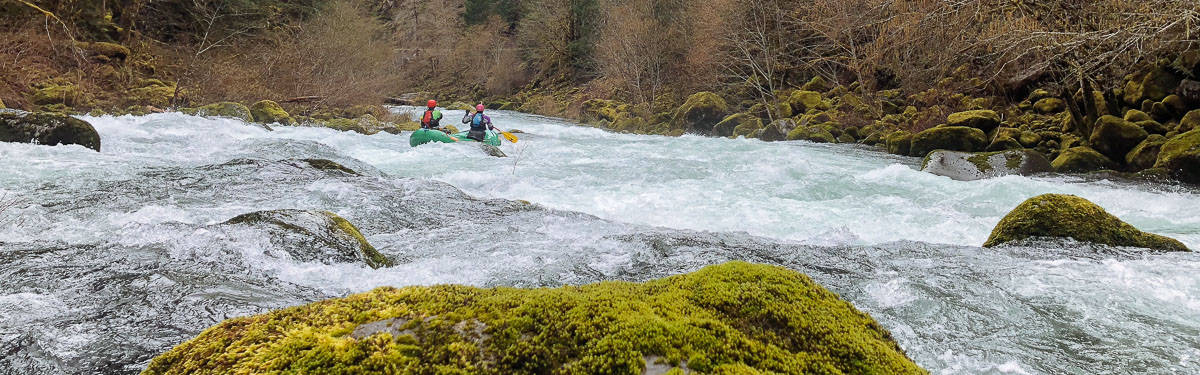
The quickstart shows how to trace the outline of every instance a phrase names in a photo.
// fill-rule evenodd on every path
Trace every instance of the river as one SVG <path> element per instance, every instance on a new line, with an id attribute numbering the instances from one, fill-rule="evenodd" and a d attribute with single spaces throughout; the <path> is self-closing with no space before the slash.
<path id="1" fill-rule="evenodd" d="M 103 136 L 103 153 L 76 146 L 50 147 L 0 142 L 0 208 L 0 272 L 0 373 L 137 373 L 155 356 L 221 320 L 368 290 L 375 287 L 454 283 L 484 286 L 556 286 L 612 279 L 638 281 L 682 273 L 733 259 L 781 265 L 807 274 L 883 323 L 916 363 L 938 374 L 1157 374 L 1200 373 L 1200 254 L 1169 254 L 1060 241 L 990 249 L 979 248 L 1000 218 L 1023 200 L 1042 193 L 1068 193 L 1085 197 L 1139 228 L 1178 239 L 1200 250 L 1200 189 L 1070 176 L 1011 177 L 965 182 L 918 172 L 918 159 L 892 156 L 860 146 L 618 134 L 539 116 L 502 112 L 491 114 L 498 126 L 524 130 L 519 143 L 501 146 L 509 158 L 491 158 L 469 143 L 408 146 L 408 135 L 364 135 L 321 128 L 277 127 L 273 131 L 232 119 L 209 119 L 172 113 L 143 116 L 85 117 Z M 294 261 L 254 229 L 216 225 L 242 213 L 284 208 L 331 210 L 355 223 L 375 247 L 399 265 L 376 271 L 361 265 Z M 361 173 L 362 177 L 307 168 L 294 159 L 331 159 Z"/>

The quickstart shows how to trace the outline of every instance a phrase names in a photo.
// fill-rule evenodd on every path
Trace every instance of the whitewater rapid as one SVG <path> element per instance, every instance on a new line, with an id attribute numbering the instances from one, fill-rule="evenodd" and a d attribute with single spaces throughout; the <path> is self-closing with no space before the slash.
<path id="1" fill-rule="evenodd" d="M 1066 242 L 994 249 L 978 248 L 1002 216 L 1023 200 L 1042 193 L 1068 193 L 1085 197 L 1141 229 L 1176 238 L 1200 250 L 1200 191 L 1184 187 L 1066 176 L 1008 177 L 965 183 L 916 171 L 918 160 L 887 155 L 866 147 L 697 137 L 661 137 L 611 133 L 546 117 L 500 112 L 491 115 L 500 127 L 524 130 L 519 143 L 501 146 L 509 158 L 493 158 L 469 144 L 433 144 L 409 148 L 406 135 L 364 135 L 321 128 L 276 126 L 274 131 L 230 119 L 209 119 L 173 113 L 134 117 L 85 117 L 102 135 L 103 153 L 79 147 L 0 143 L 0 201 L 18 202 L 0 216 L 0 348 L 0 372 L 134 373 L 152 357 L 222 319 L 364 291 L 374 287 L 455 283 L 489 286 L 553 286 L 611 279 L 642 280 L 676 274 L 733 259 L 775 264 L 804 272 L 882 322 L 917 363 L 935 373 L 1200 373 L 1200 255 L 1155 253 Z M 306 263 L 268 254 L 272 245 L 253 230 L 231 230 L 215 225 L 241 213 L 284 208 L 331 210 L 354 222 L 381 252 L 399 261 L 395 268 L 374 270 L 359 265 Z M 305 158 L 332 159 L 364 174 L 356 177 L 299 168 L 279 161 Z"/>

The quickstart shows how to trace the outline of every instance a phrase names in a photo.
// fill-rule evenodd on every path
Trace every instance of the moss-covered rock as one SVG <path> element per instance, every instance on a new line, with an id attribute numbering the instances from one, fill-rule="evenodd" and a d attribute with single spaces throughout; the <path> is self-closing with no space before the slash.
<path id="1" fill-rule="evenodd" d="M 1020 204 L 999 222 L 983 246 L 990 247 L 1013 241 L 1039 237 L 1070 238 L 1080 241 L 1116 246 L 1138 247 L 1157 250 L 1174 251 L 1188 251 L 1187 247 L 1178 241 L 1164 236 L 1143 232 L 1108 213 L 1104 209 L 1085 199 L 1072 195 L 1046 194 L 1031 198 Z"/>
<path id="2" fill-rule="evenodd" d="M 1155 67 L 1146 73 L 1134 76 L 1126 85 L 1124 89 L 1124 102 L 1131 105 L 1139 105 L 1145 100 L 1160 101 L 1172 92 L 1181 83 L 1181 78 L 1166 69 L 1162 67 Z"/>
<path id="3" fill-rule="evenodd" d="M 913 136 L 910 148 L 910 156 L 924 156 L 934 150 L 945 150 L 971 152 L 982 151 L 988 146 L 987 135 L 979 128 L 960 126 L 943 126 L 925 130 Z"/>
<path id="4" fill-rule="evenodd" d="M 287 125 L 294 124 L 296 121 L 276 102 L 269 100 L 262 100 L 255 103 L 249 108 L 252 116 L 255 122 L 264 123 L 277 123 Z"/>
<path id="5" fill-rule="evenodd" d="M 226 225 L 250 225 L 266 230 L 272 243 L 288 252 L 294 260 L 309 262 L 315 261 L 328 264 L 341 263 L 363 263 L 373 268 L 388 267 L 393 265 L 392 261 L 377 251 L 354 225 L 340 216 L 327 211 L 291 210 L 272 210 L 239 215 L 224 223 Z M 318 168 L 337 168 L 324 163 L 315 163 Z"/>
<path id="6" fill-rule="evenodd" d="M 805 113 L 811 110 L 824 110 L 829 109 L 824 100 L 820 92 L 803 90 L 799 90 L 794 92 L 787 98 L 787 102 L 794 113 Z"/>
<path id="7" fill-rule="evenodd" d="M 82 90 L 77 86 L 71 83 L 44 82 L 35 86 L 35 90 L 30 94 L 29 101 L 36 105 L 46 106 L 58 104 L 69 106 L 85 105 L 90 102 L 90 97 Z"/>
<path id="8" fill-rule="evenodd" d="M 169 107 L 171 99 L 175 96 L 177 86 L 155 79 L 143 81 L 144 86 L 130 89 L 125 92 L 126 97 L 124 101 L 128 104 L 141 105 L 148 105 L 161 108 Z"/>
<path id="9" fill-rule="evenodd" d="M 1190 131 L 1194 129 L 1200 129 L 1200 109 L 1196 109 L 1198 110 L 1193 110 L 1185 114 L 1180 121 L 1178 127 L 1175 129 L 1180 133 L 1185 133 Z"/>
<path id="10" fill-rule="evenodd" d="M 25 143 L 32 142 L 44 145 L 74 144 L 101 151 L 101 138 L 93 126 L 85 121 L 61 114 L 49 113 L 34 113 L 22 111 L 5 109 L 0 111 L 0 141 Z"/>
<path id="11" fill-rule="evenodd" d="M 755 130 L 762 128 L 762 121 L 757 117 L 748 113 L 737 113 L 727 117 L 715 125 L 711 132 L 712 136 L 724 137 L 728 137 L 735 134 L 735 129 L 740 128 L 752 132 Z M 749 133 L 741 133 L 744 135 Z"/>
<path id="12" fill-rule="evenodd" d="M 1033 106 L 1036 111 L 1043 114 L 1052 114 L 1061 112 L 1066 108 L 1065 103 L 1062 99 L 1054 97 L 1047 97 L 1038 100 Z"/>
<path id="13" fill-rule="evenodd" d="M 1043 138 L 1038 133 L 1031 131 L 1022 131 L 1017 138 L 1020 143 L 1026 147 L 1034 147 L 1042 142 Z"/>
<path id="14" fill-rule="evenodd" d="M 836 143 L 836 137 L 827 129 L 819 125 L 814 125 L 810 126 L 798 126 L 787 134 L 787 140 L 804 140 L 819 143 Z"/>
<path id="15" fill-rule="evenodd" d="M 817 75 L 819 76 L 815 76 L 806 83 L 802 85 L 801 90 L 811 91 L 818 92 L 824 92 L 830 90 L 832 86 L 821 76 Z"/>
<path id="16" fill-rule="evenodd" d="M 1089 140 L 1091 147 L 1113 160 L 1124 160 L 1124 156 L 1146 138 L 1150 134 L 1137 125 L 1114 116 L 1106 115 L 1098 119 Z"/>
<path id="17" fill-rule="evenodd" d="M 797 126 L 794 120 L 790 119 L 779 119 L 766 126 L 760 134 L 759 139 L 766 141 L 782 141 L 787 139 L 787 135 Z"/>
<path id="18" fill-rule="evenodd" d="M 1102 154 L 1091 148 L 1082 146 L 1065 149 L 1051 162 L 1052 169 L 1056 172 L 1063 173 L 1078 173 L 1102 170 L 1109 170 L 1118 168 L 1117 164 Z"/>
<path id="19" fill-rule="evenodd" d="M 614 122 L 618 114 L 616 101 L 601 99 L 590 99 L 581 104 L 582 115 L 585 122 L 597 122 L 602 120 L 606 120 L 610 122 Z"/>
<path id="20" fill-rule="evenodd" d="M 899 155 L 911 155 L 910 150 L 912 142 L 913 134 L 907 131 L 896 131 L 886 136 L 884 140 L 885 146 L 889 153 Z"/>
<path id="21" fill-rule="evenodd" d="M 670 124 L 670 130 L 682 130 L 686 132 L 707 133 L 729 113 L 729 106 L 723 98 L 711 92 L 699 92 L 688 97 L 684 104 L 677 108 L 672 117 Z"/>
<path id="22" fill-rule="evenodd" d="M 1166 126 L 1159 122 L 1154 120 L 1147 120 L 1133 123 L 1144 130 L 1148 133 L 1153 135 L 1154 134 L 1163 135 L 1170 131 Z"/>
<path id="23" fill-rule="evenodd" d="M 936 175 L 949 177 L 956 180 L 966 181 L 983 179 L 1008 175 L 1022 175 L 1027 176 L 1051 171 L 1050 162 L 1040 153 L 1030 150 L 1013 150 L 997 152 L 977 153 L 971 153 L 941 150 L 937 150 L 928 154 L 923 161 L 921 170 Z"/>
<path id="24" fill-rule="evenodd" d="M 642 374 L 650 364 L 674 368 L 675 373 L 690 371 L 709 373 L 770 373 L 923 374 L 879 324 L 804 275 L 773 266 L 731 262 L 687 274 L 640 283 L 614 281 L 550 289 L 479 288 L 454 285 L 377 289 L 366 293 L 225 321 L 154 359 L 143 374 L 228 373 L 328 373 L 619 374 Z"/>
<path id="25" fill-rule="evenodd" d="M 1145 112 L 1135 109 L 1131 109 L 1125 113 L 1124 118 L 1126 121 L 1134 123 L 1144 121 L 1152 121 L 1153 119 L 1150 115 Z"/>
<path id="26" fill-rule="evenodd" d="M 254 122 L 252 114 L 249 108 L 240 103 L 232 102 L 219 102 L 188 110 L 184 112 L 200 116 L 226 117 L 235 118 L 247 122 Z"/>
<path id="27" fill-rule="evenodd" d="M 1200 184 L 1200 129 L 1195 129 L 1170 139 L 1162 146 L 1154 167 L 1166 169 L 1173 178 L 1191 184 Z"/>
<path id="28" fill-rule="evenodd" d="M 1167 143 L 1167 138 L 1161 135 L 1153 134 L 1137 146 L 1126 155 L 1125 161 L 1130 170 L 1142 170 L 1152 168 L 1156 162 L 1159 153 L 1163 144 Z"/>
<path id="29" fill-rule="evenodd" d="M 985 132 L 990 132 L 1001 125 L 1001 117 L 997 112 L 990 110 L 974 110 L 972 111 L 967 111 L 950 114 L 947 118 L 947 125 L 954 126 L 970 127 L 979 129 Z"/>

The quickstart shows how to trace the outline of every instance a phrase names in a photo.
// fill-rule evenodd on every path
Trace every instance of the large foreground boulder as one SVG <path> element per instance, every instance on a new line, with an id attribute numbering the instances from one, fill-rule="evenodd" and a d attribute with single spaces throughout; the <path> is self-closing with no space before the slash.
<path id="1" fill-rule="evenodd" d="M 1020 175 L 1027 176 L 1051 171 L 1050 163 L 1041 153 L 1030 150 L 1014 150 L 998 152 L 978 153 L 973 153 L 939 150 L 930 153 L 924 160 L 921 170 L 932 174 L 949 177 L 955 180 L 966 181 L 983 179 L 1008 175 Z"/>
<path id="2" fill-rule="evenodd" d="M 453 285 L 378 289 L 365 293 L 223 322 L 152 360 L 143 374 L 323 373 L 502 374 L 644 374 L 648 368 L 676 373 L 754 373 L 925 374 L 903 352 L 883 326 L 800 273 L 772 266 L 730 262 L 687 274 L 639 283 L 615 281 L 550 289 L 481 288 Z"/>
<path id="3" fill-rule="evenodd" d="M 1080 241 L 1116 246 L 1138 247 L 1157 250 L 1172 251 L 1190 251 L 1187 247 L 1178 241 L 1164 236 L 1143 232 L 1113 216 L 1097 205 L 1085 199 L 1073 195 L 1045 194 L 1028 199 L 1015 208 L 997 224 L 984 246 L 991 247 L 1012 241 L 1043 237 L 1071 238 Z"/>
<path id="4" fill-rule="evenodd" d="M 969 152 L 983 151 L 988 144 L 987 137 L 983 130 L 977 128 L 961 126 L 941 126 L 922 131 L 913 136 L 910 148 L 910 156 L 926 156 L 929 152 L 940 149 L 945 150 Z"/>
<path id="5" fill-rule="evenodd" d="M 1191 184 L 1200 184 L 1200 129 L 1196 129 L 1169 139 L 1160 149 L 1155 167 L 1166 169 L 1173 178 Z"/>
<path id="6" fill-rule="evenodd" d="M 725 100 L 712 92 L 699 92 L 688 97 L 684 104 L 676 110 L 670 122 L 671 130 L 683 130 L 689 132 L 708 134 L 718 122 L 722 120 L 729 111 L 729 107 Z"/>
<path id="7" fill-rule="evenodd" d="M 237 216 L 223 224 L 228 225 L 251 225 L 268 231 L 272 244 L 287 251 L 293 259 L 306 262 L 316 261 L 327 264 L 344 263 L 363 263 L 373 268 L 390 267 L 393 263 L 373 247 L 353 224 L 338 215 L 327 211 L 293 210 L 279 210 L 261 211 Z"/>
<path id="8" fill-rule="evenodd" d="M 101 138 L 93 126 L 85 121 L 61 114 L 42 112 L 35 113 L 16 110 L 6 110 L 0 110 L 0 141 L 25 143 L 34 142 L 45 145 L 74 144 L 101 151 Z"/>

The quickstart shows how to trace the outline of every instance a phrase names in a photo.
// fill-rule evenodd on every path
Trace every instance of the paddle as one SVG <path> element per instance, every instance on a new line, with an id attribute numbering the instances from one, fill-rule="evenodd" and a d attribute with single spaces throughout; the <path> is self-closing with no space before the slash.
<path id="1" fill-rule="evenodd" d="M 509 132 L 503 131 L 499 129 L 494 129 L 496 130 L 506 139 L 512 143 L 517 143 L 519 139 L 513 134 Z"/>

